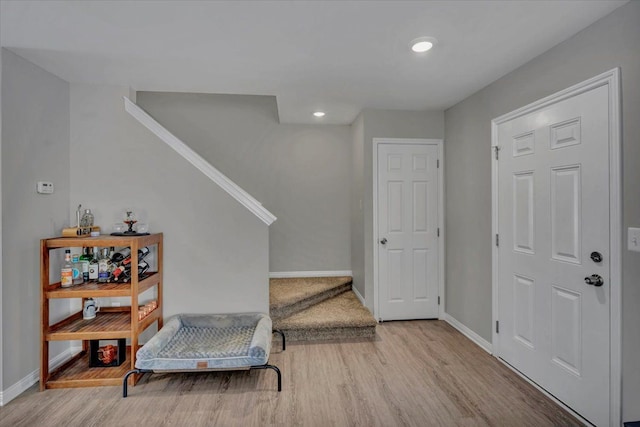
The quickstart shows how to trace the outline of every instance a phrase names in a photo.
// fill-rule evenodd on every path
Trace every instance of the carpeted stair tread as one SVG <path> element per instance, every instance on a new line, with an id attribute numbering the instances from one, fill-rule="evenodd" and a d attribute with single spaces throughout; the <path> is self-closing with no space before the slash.
<path id="1" fill-rule="evenodd" d="M 374 333 L 377 322 L 366 307 L 364 307 L 352 291 L 348 291 L 310 307 L 302 311 L 285 318 L 274 320 L 274 327 L 285 331 L 317 329 L 373 328 Z"/>
<path id="2" fill-rule="evenodd" d="M 319 303 L 351 289 L 352 278 L 348 276 L 340 277 L 295 278 L 288 278 L 270 279 L 270 314 L 273 319 L 278 319 L 287 317 L 306 309 L 311 306 Z"/>

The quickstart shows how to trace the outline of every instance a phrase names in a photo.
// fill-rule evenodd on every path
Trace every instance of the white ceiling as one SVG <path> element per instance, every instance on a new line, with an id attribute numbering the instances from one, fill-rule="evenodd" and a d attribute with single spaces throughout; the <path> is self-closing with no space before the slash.
<path id="1" fill-rule="evenodd" d="M 285 123 L 351 123 L 362 108 L 422 110 L 447 108 L 576 33 L 626 2 L 612 0 L 560 1 L 176 1 L 0 1 L 0 44 L 68 81 L 129 86 L 136 90 L 268 95 L 277 96 L 280 120 Z M 419 55 L 413 54 L 407 44 L 419 36 L 433 36 L 440 41 L 432 51 Z M 327 116 L 319 121 L 310 114 L 317 109 L 326 110 Z"/>

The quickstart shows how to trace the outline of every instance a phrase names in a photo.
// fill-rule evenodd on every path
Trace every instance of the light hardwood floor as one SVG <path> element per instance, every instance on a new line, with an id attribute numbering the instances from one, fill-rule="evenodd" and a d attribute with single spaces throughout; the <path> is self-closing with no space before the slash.
<path id="1" fill-rule="evenodd" d="M 385 322 L 377 327 L 377 340 L 353 342 L 292 343 L 284 353 L 276 345 L 269 361 L 281 368 L 283 375 L 283 391 L 276 392 L 276 374 L 271 370 L 188 374 L 146 374 L 137 386 L 129 388 L 129 397 L 123 400 L 120 387 L 108 387 L 38 391 L 36 385 L 0 410 L 1 426 L 200 426 L 558 426 L 582 425 L 534 388 L 443 321 Z"/>

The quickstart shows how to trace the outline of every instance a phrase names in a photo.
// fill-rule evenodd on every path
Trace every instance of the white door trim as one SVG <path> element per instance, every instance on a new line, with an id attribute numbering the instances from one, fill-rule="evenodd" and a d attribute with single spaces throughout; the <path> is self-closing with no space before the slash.
<path id="1" fill-rule="evenodd" d="M 497 129 L 500 124 L 605 85 L 609 85 L 609 136 L 610 228 L 610 278 L 610 386 L 610 424 L 617 427 L 621 422 L 621 322 L 622 318 L 621 293 L 621 272 L 622 230 L 620 149 L 621 145 L 620 96 L 620 69 L 616 68 L 599 75 L 492 120 L 491 160 L 492 164 L 492 240 L 498 232 L 498 163 L 495 156 L 495 146 L 499 151 Z M 492 290 L 493 305 L 492 312 L 492 342 L 495 356 L 499 358 L 499 335 L 496 331 L 495 325 L 498 320 L 498 280 L 499 254 L 498 249 L 493 241 Z"/>
<path id="2" fill-rule="evenodd" d="M 377 211 L 378 197 L 378 144 L 401 144 L 434 145 L 438 147 L 439 166 L 438 171 L 438 190 L 439 194 L 438 199 L 438 217 L 437 221 L 440 232 L 438 244 L 439 255 L 438 268 L 438 290 L 440 301 L 438 308 L 438 318 L 443 319 L 445 312 L 444 272 L 445 258 L 445 248 L 444 243 L 445 239 L 444 218 L 444 160 L 443 139 L 390 138 L 373 138 L 373 171 L 372 175 L 373 195 L 373 268 L 374 300 L 373 305 L 375 318 L 380 320 L 379 300 L 378 295 L 379 290 L 378 277 L 378 252 L 379 248 L 378 239 L 378 215 Z"/>

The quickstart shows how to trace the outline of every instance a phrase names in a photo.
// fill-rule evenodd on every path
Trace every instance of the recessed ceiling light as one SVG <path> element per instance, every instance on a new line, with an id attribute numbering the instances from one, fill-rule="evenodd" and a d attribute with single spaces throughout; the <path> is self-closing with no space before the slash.
<path id="1" fill-rule="evenodd" d="M 421 37 L 411 41 L 410 45 L 413 52 L 420 53 L 426 52 L 432 48 L 436 44 L 437 40 L 432 37 Z"/>
<path id="2" fill-rule="evenodd" d="M 325 112 L 321 111 L 317 111 L 313 113 L 314 116 L 318 118 L 324 117 L 325 116 Z"/>

